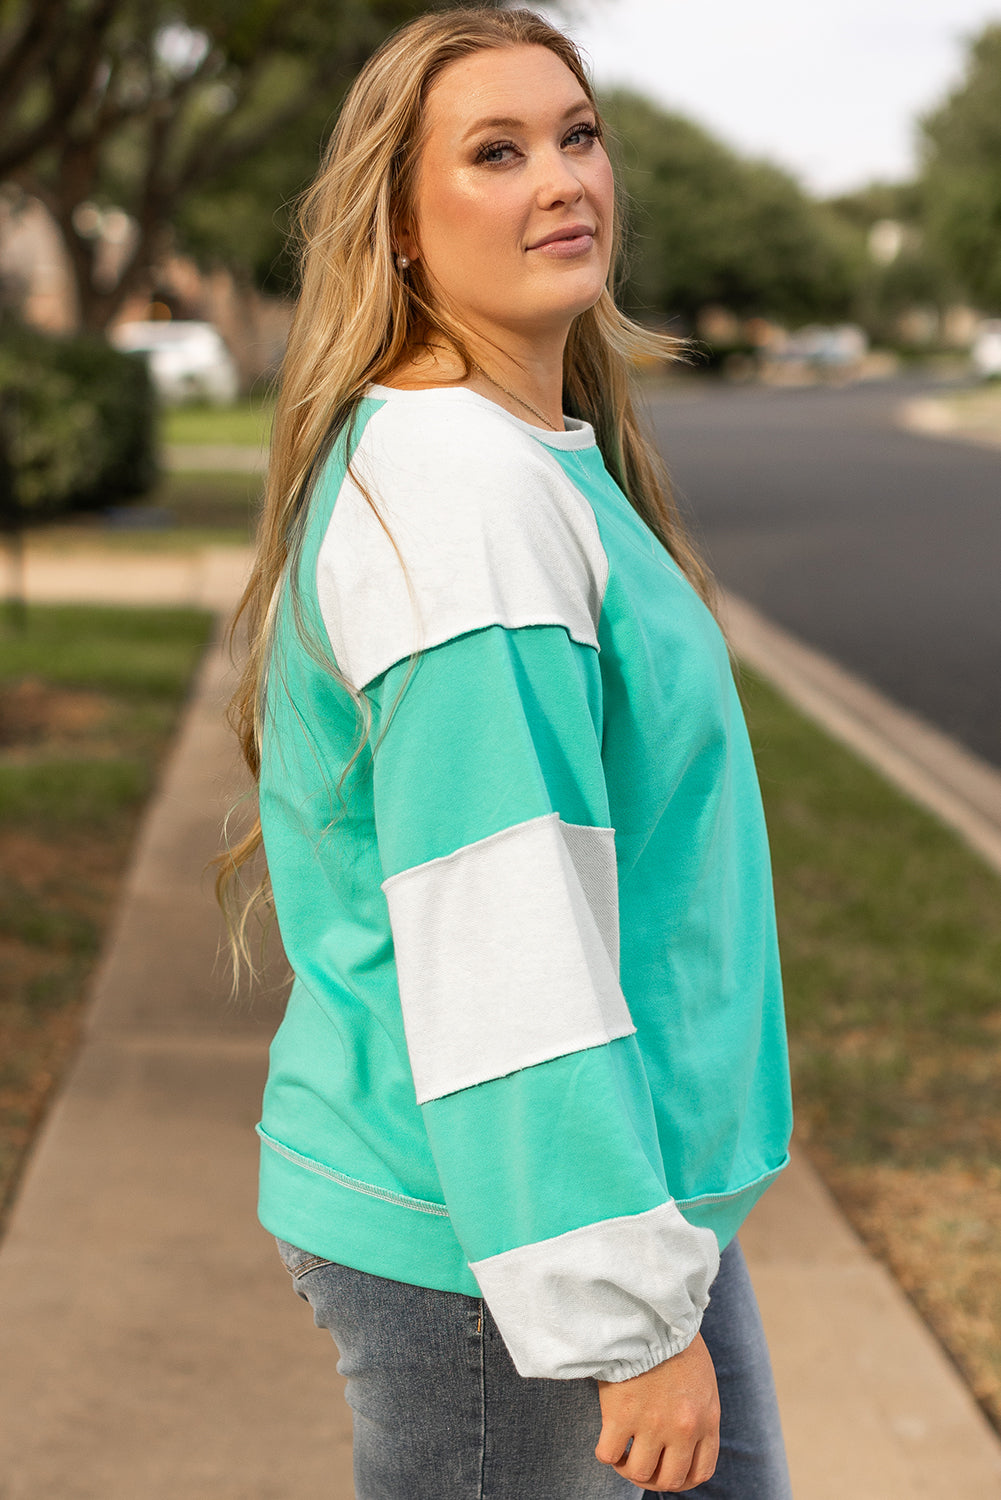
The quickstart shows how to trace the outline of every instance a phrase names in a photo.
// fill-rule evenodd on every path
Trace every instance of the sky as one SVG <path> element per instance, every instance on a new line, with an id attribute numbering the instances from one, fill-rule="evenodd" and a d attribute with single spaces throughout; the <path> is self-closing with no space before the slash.
<path id="1" fill-rule="evenodd" d="M 561 12 L 538 5 L 585 48 L 599 88 L 624 82 L 704 125 L 744 154 L 766 157 L 792 170 L 812 192 L 832 196 L 875 180 L 900 181 L 912 174 L 916 163 L 915 119 L 943 99 L 961 78 L 965 41 L 992 20 L 1001 24 L 1001 0 L 570 0 Z"/>

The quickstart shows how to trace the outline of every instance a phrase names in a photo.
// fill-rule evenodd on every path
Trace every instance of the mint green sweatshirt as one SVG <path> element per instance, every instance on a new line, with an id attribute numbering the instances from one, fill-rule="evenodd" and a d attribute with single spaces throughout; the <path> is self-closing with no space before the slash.
<path id="1" fill-rule="evenodd" d="M 788 1158 L 790 1096 L 768 850 L 755 769 L 725 644 L 710 613 L 610 476 L 587 423 L 545 433 L 467 389 L 404 392 L 373 386 L 320 469 L 309 503 L 295 592 L 286 583 L 278 601 L 267 687 L 259 806 L 280 931 L 295 976 L 285 1017 L 273 1043 L 261 1125 L 261 1221 L 273 1233 L 318 1255 L 386 1278 L 485 1297 L 522 1375 L 628 1379 L 682 1350 L 697 1333 L 721 1249 Z M 356 704 L 331 667 L 371 704 L 371 737 L 359 756 Z"/>

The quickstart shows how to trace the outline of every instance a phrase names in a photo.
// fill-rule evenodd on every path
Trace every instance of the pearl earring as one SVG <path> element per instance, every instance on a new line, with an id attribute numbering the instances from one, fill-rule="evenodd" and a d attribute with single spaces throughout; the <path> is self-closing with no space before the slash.
<path id="1" fill-rule="evenodd" d="M 401 271 L 405 271 L 411 264 L 410 258 L 402 254 L 397 256 L 396 262 L 398 267 Z"/>

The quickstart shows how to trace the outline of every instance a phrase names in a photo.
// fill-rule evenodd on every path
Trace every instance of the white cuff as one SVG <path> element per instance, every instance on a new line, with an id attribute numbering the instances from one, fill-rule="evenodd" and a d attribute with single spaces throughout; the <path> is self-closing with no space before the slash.
<path id="1" fill-rule="evenodd" d="M 682 1351 L 696 1335 L 719 1264 L 719 1250 L 713 1231 L 689 1224 L 671 1200 L 647 1212 L 591 1224 L 551 1239 L 523 1246 L 470 1264 L 520 1375 L 556 1379 L 585 1378 L 618 1381 L 640 1374 Z"/>

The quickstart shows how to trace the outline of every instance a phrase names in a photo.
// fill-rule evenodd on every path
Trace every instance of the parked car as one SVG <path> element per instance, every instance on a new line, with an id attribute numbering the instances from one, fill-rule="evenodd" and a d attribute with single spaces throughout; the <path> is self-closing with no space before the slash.
<path id="1" fill-rule="evenodd" d="M 991 319 L 982 323 L 977 332 L 971 350 L 971 357 L 975 372 L 983 379 L 1001 378 L 1001 319 Z"/>
<path id="2" fill-rule="evenodd" d="M 855 325 L 846 324 L 837 326 L 809 325 L 791 333 L 779 350 L 779 359 L 802 361 L 815 367 L 842 368 L 859 365 L 868 351 L 868 340 L 864 330 Z"/>
<path id="3" fill-rule="evenodd" d="M 210 323 L 191 320 L 165 321 L 140 321 L 124 323 L 111 331 L 110 340 L 118 349 L 145 355 L 155 385 L 164 401 L 174 404 L 194 400 L 206 400 L 220 405 L 235 401 L 239 391 L 239 378 L 235 364 L 222 337 Z"/>
<path id="4" fill-rule="evenodd" d="M 812 324 L 787 333 L 778 332 L 758 353 L 760 376 L 766 383 L 795 385 L 819 382 L 838 384 L 860 378 L 865 370 L 869 352 L 868 338 L 864 330 L 857 325 L 847 324 L 833 326 Z"/>

